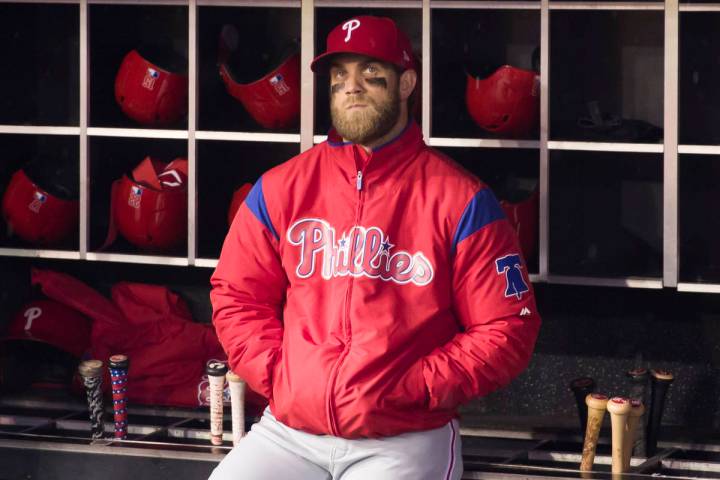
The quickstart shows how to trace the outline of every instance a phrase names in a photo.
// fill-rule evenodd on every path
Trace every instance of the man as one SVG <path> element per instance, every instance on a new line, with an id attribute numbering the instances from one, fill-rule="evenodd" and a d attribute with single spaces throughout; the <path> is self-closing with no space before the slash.
<path id="1" fill-rule="evenodd" d="M 327 140 L 261 176 L 233 221 L 212 279 L 213 322 L 229 358 L 230 367 L 270 401 L 263 418 L 215 470 L 210 479 L 385 480 L 460 479 L 462 466 L 456 406 L 507 384 L 528 365 L 540 322 L 515 233 L 488 187 L 444 156 L 425 145 L 420 131 L 407 109 L 418 80 L 409 40 L 390 19 L 364 16 L 345 21 L 328 35 L 327 51 L 312 62 L 312 70 L 329 72 L 333 128 Z"/>

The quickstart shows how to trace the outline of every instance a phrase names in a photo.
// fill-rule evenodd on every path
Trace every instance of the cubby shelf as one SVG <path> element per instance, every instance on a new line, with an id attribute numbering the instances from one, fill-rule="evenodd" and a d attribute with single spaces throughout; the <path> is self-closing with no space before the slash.
<path id="1" fill-rule="evenodd" d="M 679 173 L 680 155 L 720 157 L 720 147 L 714 141 L 683 143 L 677 134 L 681 121 L 672 109 L 681 104 L 680 74 L 682 58 L 681 21 L 696 12 L 720 12 L 720 3 L 594 1 L 510 1 L 376 0 L 354 1 L 326 0 L 86 0 L 0 1 L 0 6 L 27 4 L 28 8 L 42 9 L 44 5 L 67 5 L 77 9 L 78 32 L 75 40 L 79 69 L 79 115 L 68 125 L 15 124 L 0 121 L 0 139 L 5 135 L 77 137 L 79 145 L 81 205 L 80 237 L 77 250 L 34 249 L 0 244 L 0 255 L 13 256 L 214 268 L 223 226 L 220 219 L 204 226 L 201 218 L 209 208 L 202 201 L 213 169 L 249 164 L 249 160 L 277 163 L 327 137 L 315 129 L 327 121 L 325 101 L 305 63 L 300 90 L 303 98 L 300 125 L 293 131 L 276 132 L 245 128 L 246 123 L 231 125 L 203 120 L 203 91 L 209 81 L 218 81 L 206 70 L 214 65 L 213 53 L 202 50 L 200 30 L 209 28 L 209 18 L 230 12 L 240 19 L 244 10 L 280 9 L 282 18 L 295 23 L 300 34 L 301 57 L 306 63 L 324 43 L 324 35 L 330 26 L 319 24 L 324 20 L 358 12 L 390 15 L 415 29 L 410 33 L 417 54 L 422 57 L 423 89 L 422 127 L 428 144 L 439 149 L 483 151 L 483 165 L 505 155 L 517 163 L 537 162 L 534 170 L 540 190 L 540 224 L 538 264 L 530 276 L 536 282 L 640 288 L 675 287 L 679 290 L 717 292 L 720 278 L 703 278 L 695 283 L 682 280 L 680 259 L 686 246 L 680 236 L 679 217 L 683 214 L 680 195 L 683 178 Z M 550 227 L 553 168 L 578 162 L 592 161 L 592 154 L 616 155 L 623 165 L 662 165 L 659 185 L 654 173 L 638 171 L 618 181 L 623 195 L 634 198 L 631 190 L 639 185 L 646 193 L 660 188 L 660 241 L 663 264 L 660 274 L 647 276 L 631 274 L 620 276 L 559 274 L 552 269 Z M 167 128 L 137 128 L 89 114 L 95 107 L 90 86 L 93 75 L 90 51 L 97 36 L 88 35 L 97 9 L 113 7 L 159 12 L 165 7 L 188 21 L 181 38 L 187 38 L 189 85 L 189 117 L 186 125 Z M 92 227 L 90 186 L 97 165 L 93 165 L 94 142 L 110 142 L 111 147 L 127 141 L 176 142 L 187 145 L 186 154 L 190 164 L 188 253 L 180 256 L 161 256 L 122 252 L 95 252 L 89 239 Z M 434 129 L 433 111 L 448 105 L 440 95 L 443 84 L 430 73 L 445 59 L 443 54 L 432 51 L 454 33 L 438 22 L 451 22 L 460 17 L 502 19 L 503 37 L 495 41 L 513 58 L 525 58 L 533 46 L 539 47 L 541 107 L 539 133 L 533 138 L 511 139 L 491 138 L 467 124 L 459 128 Z M 612 86 L 622 99 L 606 107 L 610 112 L 632 102 L 636 112 L 658 112 L 643 105 L 642 95 L 659 92 L 662 138 L 656 143 L 592 140 L 556 133 L 556 106 L 549 99 L 563 95 L 561 74 L 573 78 L 573 71 L 557 72 L 553 57 L 561 54 L 553 48 L 553 41 L 564 41 L 552 27 L 559 22 L 576 19 L 594 19 L 617 30 L 591 30 L 586 36 L 597 35 L 599 44 L 613 44 L 619 53 L 616 59 L 599 58 L 598 73 L 609 74 L 641 57 L 650 67 L 659 68 L 660 77 L 643 82 L 622 77 L 625 83 Z M 633 24 L 648 18 L 660 34 L 633 35 Z M 252 171 L 232 181 L 250 181 L 259 173 Z M 458 111 L 462 110 L 463 92 L 455 91 Z M 655 159 L 651 162 L 635 161 L 638 155 Z M 220 205 L 217 215 L 224 218 L 226 205 Z M 224 149 L 231 149 L 226 159 L 217 157 Z M 645 225 L 644 235 L 656 225 Z M 201 231 L 214 233 L 201 239 Z M 450 122 L 463 122 L 451 116 Z"/>

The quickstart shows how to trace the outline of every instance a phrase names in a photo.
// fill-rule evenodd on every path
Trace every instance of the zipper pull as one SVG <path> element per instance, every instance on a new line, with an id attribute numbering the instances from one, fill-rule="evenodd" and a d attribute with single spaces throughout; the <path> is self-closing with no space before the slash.
<path id="1" fill-rule="evenodd" d="M 362 190 L 362 171 L 358 170 L 357 174 L 356 185 L 358 191 Z"/>

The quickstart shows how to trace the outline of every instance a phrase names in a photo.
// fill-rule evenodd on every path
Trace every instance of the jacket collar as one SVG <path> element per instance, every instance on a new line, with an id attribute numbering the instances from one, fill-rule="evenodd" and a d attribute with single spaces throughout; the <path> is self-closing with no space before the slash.
<path id="1" fill-rule="evenodd" d="M 393 139 L 367 152 L 361 146 L 348 142 L 344 142 L 337 132 L 333 129 L 329 132 L 327 141 L 328 151 L 333 160 L 350 178 L 354 180 L 359 169 L 363 171 L 363 175 L 367 180 L 389 173 L 401 163 L 413 158 L 418 151 L 425 145 L 420 128 L 414 120 L 410 120 L 404 129 Z"/>

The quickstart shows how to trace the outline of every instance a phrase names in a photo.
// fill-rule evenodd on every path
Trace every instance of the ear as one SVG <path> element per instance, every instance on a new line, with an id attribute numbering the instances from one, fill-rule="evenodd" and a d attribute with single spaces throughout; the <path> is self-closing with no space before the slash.
<path id="1" fill-rule="evenodd" d="M 407 100 L 412 94 L 417 83 L 417 72 L 412 69 L 408 69 L 403 72 L 400 76 L 399 80 L 399 84 L 400 100 Z"/>

